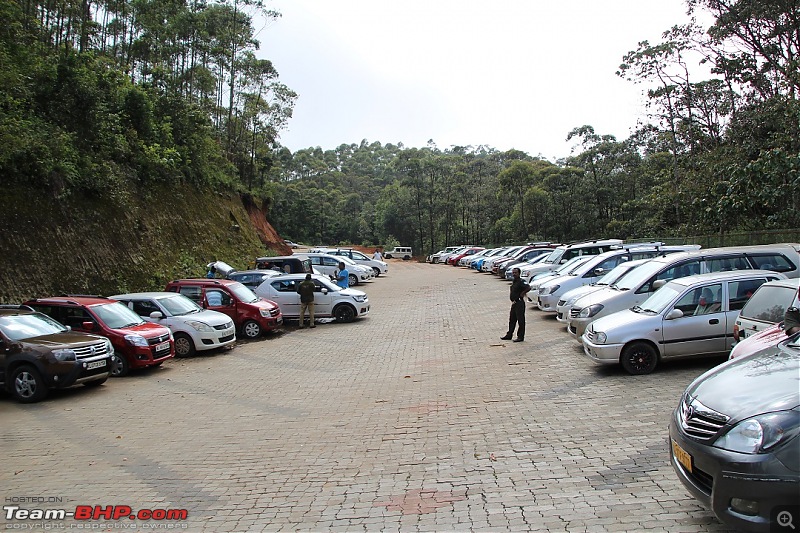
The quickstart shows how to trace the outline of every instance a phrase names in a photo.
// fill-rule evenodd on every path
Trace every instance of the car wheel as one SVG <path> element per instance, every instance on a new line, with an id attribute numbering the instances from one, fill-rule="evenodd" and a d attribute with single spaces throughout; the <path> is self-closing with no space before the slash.
<path id="1" fill-rule="evenodd" d="M 409 260 L 410 258 L 410 256 L 406 255 L 404 257 L 403 255 L 403 260 Z"/>
<path id="2" fill-rule="evenodd" d="M 249 339 L 255 339 L 259 337 L 262 332 L 262 328 L 256 321 L 250 320 L 243 324 L 242 328 L 242 332 L 245 337 Z"/>
<path id="3" fill-rule="evenodd" d="M 190 336 L 184 333 L 177 333 L 174 335 L 175 349 L 175 353 L 176 357 L 192 357 L 195 353 L 195 346 Z"/>
<path id="4" fill-rule="evenodd" d="M 391 259 L 392 257 L 392 255 L 391 254 L 387 254 L 384 256 L 388 259 Z"/>
<path id="5" fill-rule="evenodd" d="M 84 386 L 89 388 L 93 388 L 101 385 L 105 383 L 107 379 L 107 377 L 105 377 L 100 379 L 84 382 Z"/>
<path id="6" fill-rule="evenodd" d="M 352 322 L 356 316 L 356 312 L 354 308 L 347 304 L 341 304 L 334 309 L 334 316 L 337 322 L 341 322 L 345 323 Z"/>
<path id="7" fill-rule="evenodd" d="M 36 369 L 32 366 L 24 365 L 17 368 L 12 372 L 11 377 L 12 388 L 11 391 L 15 399 L 22 403 L 32 403 L 37 402 L 45 398 L 48 392 L 45 383 Z"/>
<path id="8" fill-rule="evenodd" d="M 377 267 L 372 267 L 375 275 L 375 277 L 379 277 L 381 273 L 380 269 Z"/>
<path id="9" fill-rule="evenodd" d="M 647 343 L 643 342 L 635 342 L 625 347 L 622 353 L 620 361 L 623 368 L 631 375 L 642 375 L 651 373 L 656 367 L 658 363 L 658 353 L 654 347 Z"/>
<path id="10" fill-rule="evenodd" d="M 357 276 L 353 274 L 350 274 L 348 278 L 349 280 L 349 284 L 350 286 L 354 286 L 358 285 L 359 281 Z"/>
<path id="11" fill-rule="evenodd" d="M 129 365 L 126 359 L 115 351 L 112 354 L 110 364 L 110 375 L 113 377 L 122 377 L 128 374 L 129 370 Z"/>
<path id="12" fill-rule="evenodd" d="M 439 259 L 437 258 L 433 258 L 432 262 L 433 264 L 437 264 L 439 261 Z"/>

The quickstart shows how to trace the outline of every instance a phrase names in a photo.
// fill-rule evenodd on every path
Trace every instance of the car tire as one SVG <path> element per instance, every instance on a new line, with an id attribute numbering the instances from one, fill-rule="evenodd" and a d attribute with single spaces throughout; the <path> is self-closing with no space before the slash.
<path id="1" fill-rule="evenodd" d="M 191 337 L 184 333 L 174 333 L 175 355 L 177 357 L 190 357 L 195 355 L 196 349 L 193 341 Z"/>
<path id="2" fill-rule="evenodd" d="M 124 356 L 119 355 L 115 350 L 111 355 L 110 366 L 110 377 L 122 377 L 128 374 L 130 369 L 129 364 Z"/>
<path id="3" fill-rule="evenodd" d="M 391 259 L 392 257 L 392 255 L 391 254 L 387 254 L 384 256 L 388 259 Z"/>
<path id="4" fill-rule="evenodd" d="M 632 375 L 643 375 L 651 373 L 656 367 L 658 363 L 659 357 L 657 350 L 651 345 L 645 342 L 634 342 L 624 348 L 621 355 L 620 362 L 625 371 Z"/>
<path id="5" fill-rule="evenodd" d="M 83 383 L 85 387 L 89 388 L 93 388 L 99 386 L 103 384 L 107 381 L 107 376 L 105 377 L 100 379 L 89 381 Z"/>
<path id="6" fill-rule="evenodd" d="M 358 277 L 354 274 L 350 274 L 348 278 L 349 282 L 349 286 L 355 286 L 359 284 L 359 282 Z"/>
<path id="7" fill-rule="evenodd" d="M 439 263 L 439 259 L 435 257 L 434 259 L 433 257 L 432 263 L 435 264 Z"/>
<path id="8" fill-rule="evenodd" d="M 345 323 L 352 322 L 355 318 L 356 314 L 356 310 L 351 306 L 347 304 L 339 304 L 334 310 L 334 317 L 337 322 Z"/>
<path id="9" fill-rule="evenodd" d="M 403 260 L 406 261 L 410 259 L 410 256 L 406 255 L 404 257 L 403 255 Z"/>
<path id="10" fill-rule="evenodd" d="M 39 373 L 33 366 L 25 365 L 16 368 L 11 374 L 10 379 L 11 386 L 10 391 L 16 400 L 21 403 L 34 403 L 42 400 L 47 396 L 48 390 L 44 381 Z"/>
<path id="11" fill-rule="evenodd" d="M 242 326 L 242 333 L 245 338 L 250 339 L 255 339 L 261 336 L 262 332 L 262 328 L 256 321 L 252 320 L 247 320 Z"/>
<path id="12" fill-rule="evenodd" d="M 376 278 L 380 276 L 381 272 L 379 268 L 377 267 L 372 267 L 373 270 Z"/>

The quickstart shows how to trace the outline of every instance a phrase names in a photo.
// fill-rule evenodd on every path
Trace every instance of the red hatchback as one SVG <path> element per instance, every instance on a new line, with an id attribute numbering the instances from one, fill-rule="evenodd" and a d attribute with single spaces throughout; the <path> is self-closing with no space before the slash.
<path id="1" fill-rule="evenodd" d="M 31 300 L 24 303 L 76 331 L 91 333 L 106 337 L 111 341 L 114 352 L 111 359 L 110 375 L 114 377 L 124 376 L 133 368 L 142 368 L 160 365 L 166 360 L 174 357 L 175 353 L 173 336 L 168 328 L 145 321 L 120 302 L 106 298 L 95 296 L 65 296 Z"/>
<path id="2" fill-rule="evenodd" d="M 177 292 L 194 301 L 203 308 L 220 312 L 229 316 L 244 337 L 251 339 L 258 338 L 262 333 L 281 328 L 283 324 L 283 318 L 280 308 L 275 302 L 261 298 L 240 282 L 224 279 L 184 279 L 171 281 L 164 290 L 171 292 Z"/>

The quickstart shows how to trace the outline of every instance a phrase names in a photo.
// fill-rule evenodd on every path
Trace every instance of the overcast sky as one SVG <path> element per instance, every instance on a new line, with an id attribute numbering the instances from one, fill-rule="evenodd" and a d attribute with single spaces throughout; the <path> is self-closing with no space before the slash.
<path id="1" fill-rule="evenodd" d="M 644 116 L 642 88 L 614 75 L 626 52 L 636 49 L 638 41 L 658 42 L 663 31 L 688 21 L 683 0 L 394 0 L 269 0 L 268 7 L 282 13 L 282 17 L 257 31 L 261 46 L 258 56 L 272 60 L 283 82 L 299 94 L 289 128 L 281 133 L 280 142 L 292 150 L 318 146 L 324 149 L 368 140 L 420 148 L 432 139 L 441 150 L 456 145 L 486 145 L 503 151 L 514 148 L 552 160 L 569 155 L 573 143 L 565 141 L 570 129 L 588 124 L 599 134 L 612 134 L 622 141 Z"/>

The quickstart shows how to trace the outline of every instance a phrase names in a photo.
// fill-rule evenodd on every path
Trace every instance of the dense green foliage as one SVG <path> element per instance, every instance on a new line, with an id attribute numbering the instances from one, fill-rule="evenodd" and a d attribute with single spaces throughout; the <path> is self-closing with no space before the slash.
<path id="1" fill-rule="evenodd" d="M 170 186 L 240 190 L 270 200 L 270 221 L 285 236 L 306 242 L 401 243 L 425 252 L 457 242 L 496 243 L 527 240 L 569 240 L 598 236 L 627 238 L 800 227 L 800 7 L 795 0 L 687 0 L 688 10 L 712 12 L 716 22 L 707 32 L 691 24 L 666 31 L 657 45 L 644 41 L 623 57 L 618 74 L 647 90 L 650 120 L 624 141 L 597 132 L 589 125 L 576 127 L 568 136 L 578 147 L 574 155 L 552 163 L 515 150 L 501 151 L 486 146 L 410 147 L 366 141 L 325 151 L 314 147 L 292 153 L 276 141 L 290 118 L 296 94 L 280 83 L 270 61 L 256 59 L 251 18 L 256 11 L 269 18 L 279 16 L 247 0 L 207 1 L 118 0 L 94 3 L 89 0 L 0 0 L 0 176 L 57 197 L 74 194 L 114 198 L 149 182 Z M 707 79 L 693 79 L 700 63 L 711 67 Z"/>

